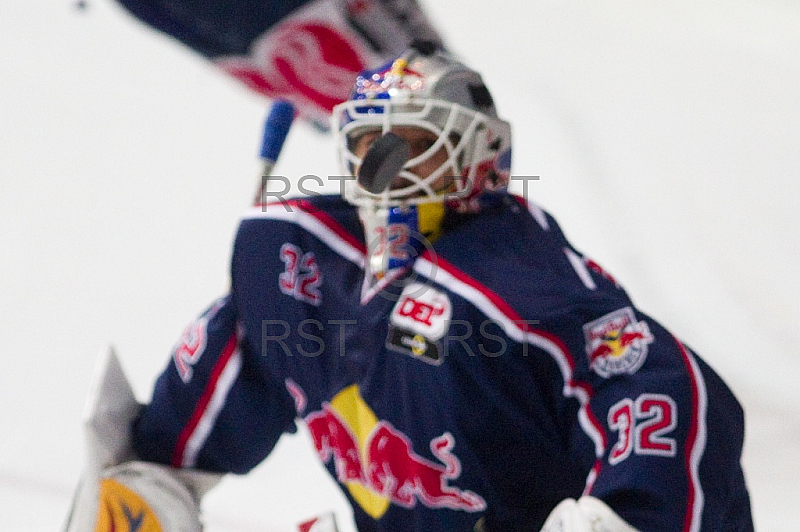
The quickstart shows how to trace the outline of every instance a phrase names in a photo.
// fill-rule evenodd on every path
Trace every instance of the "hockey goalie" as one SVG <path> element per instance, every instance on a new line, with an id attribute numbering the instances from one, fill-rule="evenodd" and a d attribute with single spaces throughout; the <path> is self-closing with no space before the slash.
<path id="1" fill-rule="evenodd" d="M 418 43 L 385 65 L 357 76 L 348 100 L 334 107 L 332 127 L 345 184 L 341 194 L 259 204 L 243 215 L 233 247 L 230 290 L 189 325 L 156 383 L 151 403 L 142 407 L 135 402 L 112 355 L 94 390 L 88 425 L 89 464 L 69 531 L 200 531 L 200 499 L 222 473 L 246 474 L 270 454 L 277 440 L 300 420 L 307 425 L 317 454 L 348 499 L 358 532 L 546 531 L 585 532 L 752 531 L 749 499 L 741 464 L 744 413 L 728 387 L 697 354 L 633 304 L 619 282 L 569 243 L 555 219 L 535 204 L 510 193 L 511 131 L 479 74 L 431 43 Z"/>

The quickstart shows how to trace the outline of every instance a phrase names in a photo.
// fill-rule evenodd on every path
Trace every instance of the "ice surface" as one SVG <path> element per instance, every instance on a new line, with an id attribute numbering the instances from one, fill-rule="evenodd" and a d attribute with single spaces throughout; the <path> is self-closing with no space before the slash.
<path id="1" fill-rule="evenodd" d="M 745 460 L 759 530 L 795 530 L 800 517 L 800 393 L 795 383 L 800 370 L 800 277 L 796 274 L 800 251 L 800 105 L 800 7 L 790 2 L 737 0 L 718 5 L 680 0 L 660 4 L 625 0 L 604 5 L 587 2 L 456 1 L 424 3 L 456 51 L 483 73 L 503 114 L 515 125 L 514 174 L 539 176 L 527 192 L 558 218 L 573 242 L 618 277 L 639 304 L 696 349 L 726 378 L 746 408 L 748 426 Z M 230 246 L 238 215 L 248 203 L 259 173 L 258 148 L 266 104 L 184 48 L 138 24 L 109 0 L 90 1 L 82 11 L 69 1 L 7 0 L 0 2 L 0 345 L 0 385 L 0 531 L 57 531 L 82 466 L 81 412 L 96 356 L 113 341 L 142 401 L 185 323 L 226 289 Z M 335 508 L 348 517 L 343 499 L 322 471 L 303 434 L 282 440 L 278 450 L 249 477 L 227 479 L 206 502 L 209 532 L 281 531 L 319 511 Z M 302 126 L 293 128 L 276 172 L 291 177 L 337 174 L 331 139 Z"/>

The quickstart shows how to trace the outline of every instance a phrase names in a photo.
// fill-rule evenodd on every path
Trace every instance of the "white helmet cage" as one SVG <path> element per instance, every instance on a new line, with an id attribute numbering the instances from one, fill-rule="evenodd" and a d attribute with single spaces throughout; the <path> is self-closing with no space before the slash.
<path id="1" fill-rule="evenodd" d="M 510 124 L 498 117 L 490 94 L 479 74 L 444 53 L 412 48 L 390 64 L 378 70 L 364 72 L 358 78 L 350 99 L 334 108 L 332 121 L 341 170 L 350 177 L 363 161 L 353 151 L 357 139 L 365 133 L 378 131 L 383 134 L 401 126 L 421 128 L 434 134 L 437 140 L 428 148 L 405 163 L 390 187 L 378 194 L 370 193 L 353 179 L 345 180 L 344 199 L 358 206 L 394 206 L 446 201 L 463 210 L 475 205 L 474 198 L 485 189 L 496 190 L 507 186 L 510 174 L 511 142 Z M 417 175 L 412 169 L 437 154 L 443 149 L 447 159 L 427 176 Z M 447 184 L 444 190 L 436 185 Z"/>

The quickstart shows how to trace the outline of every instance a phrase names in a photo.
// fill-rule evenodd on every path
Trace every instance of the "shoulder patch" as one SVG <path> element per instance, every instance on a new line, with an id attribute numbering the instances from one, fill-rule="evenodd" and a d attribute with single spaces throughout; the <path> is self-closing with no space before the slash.
<path id="1" fill-rule="evenodd" d="M 641 367 L 647 355 L 648 347 L 654 340 L 646 321 L 637 321 L 632 307 L 624 307 L 585 324 L 583 328 L 586 344 L 586 351 L 589 358 L 590 367 L 599 375 L 606 378 L 616 375 L 625 374 L 633 374 Z"/>

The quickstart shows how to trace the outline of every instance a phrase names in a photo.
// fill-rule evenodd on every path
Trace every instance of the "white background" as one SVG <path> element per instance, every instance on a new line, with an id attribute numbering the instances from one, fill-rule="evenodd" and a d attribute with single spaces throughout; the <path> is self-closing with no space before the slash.
<path id="1" fill-rule="evenodd" d="M 745 406 L 747 423 L 745 458 L 757 527 L 764 531 L 796 529 L 800 514 L 800 393 L 797 388 L 800 303 L 800 183 L 800 7 L 790 1 L 764 0 L 637 2 L 622 0 L 603 6 L 577 1 L 453 1 L 424 3 L 454 50 L 483 73 L 515 135 L 514 174 L 541 176 L 527 192 L 559 219 L 571 241 L 617 276 L 639 305 L 701 353 L 727 380 Z M 152 383 L 186 322 L 227 288 L 227 263 L 238 216 L 247 205 L 260 171 L 257 155 L 266 103 L 180 45 L 140 25 L 109 0 L 90 0 L 86 10 L 51 0 L 2 0 L 0 4 L 0 525 L 2 531 L 51 531 L 59 528 L 83 463 L 80 417 L 97 355 L 110 342 L 116 346 L 140 400 L 148 400 Z M 227 479 L 206 501 L 209 532 L 290 530 L 293 523 L 329 508 L 348 513 L 302 436 L 283 440 L 277 452 L 248 477 Z M 291 177 L 336 174 L 331 138 L 303 126 L 294 127 L 276 172 Z"/>

